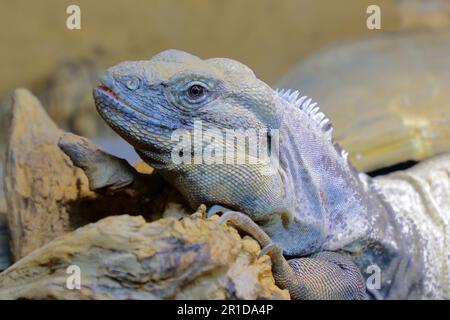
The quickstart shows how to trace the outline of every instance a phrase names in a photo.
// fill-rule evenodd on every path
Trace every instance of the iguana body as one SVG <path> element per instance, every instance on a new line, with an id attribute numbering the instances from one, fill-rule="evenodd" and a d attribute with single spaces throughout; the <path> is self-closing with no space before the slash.
<path id="1" fill-rule="evenodd" d="M 438 298 L 448 296 L 448 274 L 438 274 L 439 280 L 433 279 L 425 268 L 425 257 L 434 252 L 418 221 L 399 216 L 374 188 L 368 177 L 355 171 L 349 163 L 345 153 L 332 140 L 330 123 L 313 103 L 295 93 L 275 91 L 257 78 L 249 68 L 233 60 L 220 58 L 204 60 L 181 51 L 169 50 L 159 54 L 148 61 L 124 62 L 108 70 L 102 78 L 102 85 L 95 89 L 94 95 L 98 111 L 108 124 L 125 139 L 135 147 L 140 156 L 181 192 L 192 206 L 217 204 L 246 214 L 228 213 L 223 216 L 258 239 L 274 262 L 274 276 L 279 285 L 288 289 L 293 298 L 315 298 L 348 299 L 365 298 L 365 282 L 362 276 L 370 265 L 381 268 L 381 288 L 367 291 L 372 298 Z M 273 174 L 265 174 L 261 164 L 187 163 L 175 164 L 172 152 L 178 142 L 170 138 L 176 129 L 192 130 L 196 121 L 201 121 L 203 130 L 250 129 L 277 130 L 279 163 L 268 163 L 274 170 Z M 434 261 L 448 265 L 448 256 L 434 257 Z M 200 145 L 203 150 L 218 141 L 202 141 Z M 226 148 L 234 148 L 237 153 L 246 151 L 222 141 Z M 448 216 L 443 216 L 441 220 L 447 223 Z M 293 258 L 286 262 L 283 256 Z"/>

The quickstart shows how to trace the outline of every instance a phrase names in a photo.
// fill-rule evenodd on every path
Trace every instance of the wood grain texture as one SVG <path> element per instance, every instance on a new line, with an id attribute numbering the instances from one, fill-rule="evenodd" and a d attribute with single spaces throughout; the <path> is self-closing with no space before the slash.
<path id="1" fill-rule="evenodd" d="M 7 217 L 11 240 L 11 250 L 15 261 L 59 236 L 91 222 L 97 221 L 105 216 L 121 214 L 142 215 L 149 221 L 159 218 L 164 214 L 166 208 L 171 211 L 179 198 L 175 192 L 162 186 L 161 191 L 150 184 L 156 180 L 144 180 L 149 183 L 145 188 L 141 186 L 140 193 L 132 192 L 134 188 L 126 188 L 114 193 L 100 192 L 98 185 L 91 186 L 96 192 L 90 191 L 88 178 L 82 169 L 75 166 L 72 161 L 58 146 L 58 142 L 63 133 L 47 115 L 37 99 L 26 89 L 17 89 L 14 96 L 13 115 L 8 144 L 4 175 L 7 209 Z M 123 160 L 104 153 L 100 150 L 94 151 L 87 155 L 100 171 L 96 176 L 103 176 L 108 183 L 108 174 L 114 175 L 119 171 L 126 172 L 130 171 L 137 176 L 144 176 Z M 97 149 L 88 140 L 72 135 L 66 135 L 77 141 L 81 141 Z M 160 191 L 157 198 L 145 192 L 154 189 Z M 177 211 L 182 214 L 183 205 L 179 204 Z M 149 169 L 139 168 L 144 171 Z M 95 163 L 97 159 L 100 163 Z"/>
<path id="2" fill-rule="evenodd" d="M 268 256 L 257 259 L 260 248 L 256 241 L 248 237 L 241 238 L 234 228 L 224 225 L 219 225 L 216 217 L 206 220 L 202 216 L 204 212 L 198 213 L 180 220 L 172 218 L 162 219 L 152 223 L 146 223 L 142 217 L 120 216 L 109 217 L 60 237 L 22 259 L 0 275 L 0 299 L 198 299 L 289 299 L 289 293 L 275 286 L 271 271 L 271 264 Z M 65 272 L 70 265 L 77 265 L 81 271 L 81 290 L 68 290 L 66 284 L 69 274 Z"/>

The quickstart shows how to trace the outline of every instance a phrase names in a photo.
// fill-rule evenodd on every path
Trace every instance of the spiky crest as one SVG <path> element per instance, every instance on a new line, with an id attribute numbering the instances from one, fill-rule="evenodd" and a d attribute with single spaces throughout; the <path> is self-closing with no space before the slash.
<path id="1" fill-rule="evenodd" d="M 330 121 L 323 112 L 321 112 L 316 102 L 312 102 L 312 99 L 305 96 L 301 96 L 299 91 L 295 90 L 286 89 L 276 89 L 277 94 L 283 99 L 297 107 L 305 113 L 326 135 L 330 142 L 332 140 L 332 132 L 333 128 Z"/>
<path id="2" fill-rule="evenodd" d="M 297 107 L 301 110 L 323 131 L 327 138 L 333 145 L 337 153 L 346 161 L 348 165 L 361 182 L 366 190 L 372 190 L 382 196 L 381 191 L 365 173 L 358 172 L 353 166 L 348 157 L 349 153 L 336 142 L 333 141 L 332 133 L 333 129 L 331 122 L 319 108 L 316 102 L 312 102 L 312 99 L 305 96 L 301 96 L 299 90 L 281 89 L 276 89 L 277 94 L 286 101 Z"/>
<path id="3" fill-rule="evenodd" d="M 286 101 L 297 107 L 307 115 L 322 131 L 326 136 L 329 141 L 332 142 L 338 154 L 354 169 L 349 161 L 348 156 L 349 153 L 345 150 L 337 143 L 333 141 L 332 133 L 333 129 L 331 122 L 319 108 L 316 102 L 312 102 L 312 99 L 306 96 L 302 96 L 298 90 L 282 89 L 276 89 L 277 94 Z"/>

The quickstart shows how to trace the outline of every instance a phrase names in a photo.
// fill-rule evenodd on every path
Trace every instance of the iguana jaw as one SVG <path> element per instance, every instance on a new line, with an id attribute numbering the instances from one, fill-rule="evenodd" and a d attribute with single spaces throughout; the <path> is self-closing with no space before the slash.
<path id="1" fill-rule="evenodd" d="M 163 122 L 154 118 L 143 112 L 139 108 L 135 107 L 125 99 L 122 98 L 118 92 L 103 84 L 99 84 L 94 90 L 94 98 L 96 103 L 97 110 L 103 118 L 108 116 L 107 108 L 113 106 L 117 106 L 117 110 L 129 110 L 140 114 L 140 116 L 145 117 L 149 124 L 153 126 L 162 128 L 169 129 Z"/>
<path id="2" fill-rule="evenodd" d="M 97 110 L 101 117 L 107 122 L 109 126 L 123 138 L 138 150 L 154 155 L 153 160 L 159 164 L 170 162 L 170 152 L 172 145 L 170 138 L 173 131 L 160 121 L 145 114 L 124 99 L 110 87 L 100 83 L 94 90 L 93 94 Z M 134 128 L 130 131 L 131 126 Z"/>

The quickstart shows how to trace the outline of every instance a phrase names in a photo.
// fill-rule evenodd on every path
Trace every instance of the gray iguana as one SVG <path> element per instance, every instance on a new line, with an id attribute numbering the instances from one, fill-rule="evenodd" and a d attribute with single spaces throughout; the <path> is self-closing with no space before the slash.
<path id="1" fill-rule="evenodd" d="M 312 100 L 294 91 L 276 91 L 257 78 L 250 68 L 234 60 L 222 58 L 202 59 L 182 51 L 167 50 L 146 61 L 127 61 L 108 69 L 101 78 L 101 84 L 93 90 L 98 112 L 112 128 L 135 148 L 139 155 L 182 194 L 193 208 L 203 203 L 211 206 L 210 215 L 222 210 L 221 222 L 231 223 L 239 229 L 253 236 L 263 247 L 261 254 L 267 254 L 272 258 L 275 282 L 281 287 L 288 289 L 293 299 L 438 298 L 448 297 L 449 280 L 448 219 L 449 214 L 436 217 L 415 219 L 398 214 L 381 195 L 370 178 L 352 167 L 345 152 L 332 139 L 332 125 Z M 177 163 L 173 161 L 173 151 L 177 143 L 172 136 L 177 129 L 192 130 L 195 122 L 200 120 L 204 129 L 232 130 L 259 129 L 267 133 L 267 145 L 272 146 L 270 130 L 278 130 L 278 163 L 273 174 L 264 173 L 260 164 L 196 163 Z M 366 287 L 367 270 L 374 266 L 381 271 L 380 287 Z M 437 238 L 429 237 L 427 223 L 443 223 Z M 201 140 L 201 149 L 207 148 L 209 144 Z M 245 152 L 232 144 L 236 152 Z"/>

